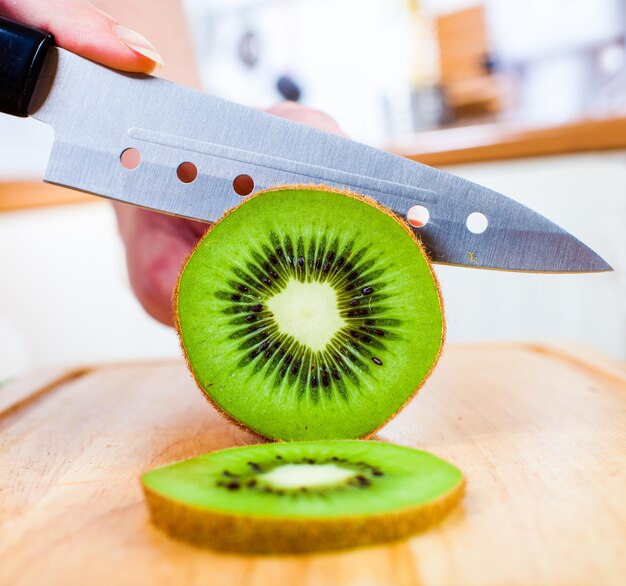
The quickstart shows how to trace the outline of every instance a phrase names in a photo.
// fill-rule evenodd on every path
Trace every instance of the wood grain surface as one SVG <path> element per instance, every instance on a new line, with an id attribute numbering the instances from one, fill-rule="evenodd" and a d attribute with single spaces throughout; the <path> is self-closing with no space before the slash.
<path id="1" fill-rule="evenodd" d="M 35 376 L 0 387 L 0 585 L 166 584 L 265 585 L 539 585 L 625 584 L 626 568 L 626 375 L 622 366 L 580 351 L 573 354 L 558 348 L 521 345 L 448 346 L 434 375 L 408 407 L 376 436 L 380 439 L 426 449 L 457 464 L 468 477 L 467 495 L 462 505 L 439 526 L 409 541 L 395 545 L 319 555 L 284 557 L 249 557 L 217 554 L 172 541 L 150 525 L 137 477 L 146 469 L 221 448 L 257 442 L 258 438 L 221 419 L 202 397 L 181 362 L 160 362 L 84 368 Z"/>

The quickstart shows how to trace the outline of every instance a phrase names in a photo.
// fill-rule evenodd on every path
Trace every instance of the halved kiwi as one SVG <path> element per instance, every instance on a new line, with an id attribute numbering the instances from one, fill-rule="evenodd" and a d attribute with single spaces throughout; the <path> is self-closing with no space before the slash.
<path id="1" fill-rule="evenodd" d="M 390 212 L 362 197 L 321 188 L 302 187 L 271 190 L 254 196 L 216 223 L 201 241 L 181 272 L 176 297 L 177 326 L 188 363 L 201 389 L 220 410 L 265 437 L 288 440 L 355 438 L 368 436 L 395 414 L 424 382 L 439 356 L 444 334 L 442 303 L 431 267 L 411 229 Z"/>
<path id="2" fill-rule="evenodd" d="M 452 465 L 426 452 L 374 441 L 336 440 L 330 441 L 269 444 L 222 450 L 148 472 L 141 478 L 153 522 L 174 537 L 218 550 L 247 553 L 306 552 L 359 546 L 403 539 L 441 520 L 461 498 L 465 482 L 460 471 Z"/>

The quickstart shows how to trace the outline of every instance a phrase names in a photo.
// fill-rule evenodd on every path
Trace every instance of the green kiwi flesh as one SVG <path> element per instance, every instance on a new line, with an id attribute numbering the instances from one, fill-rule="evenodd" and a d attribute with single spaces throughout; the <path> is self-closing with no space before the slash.
<path id="1" fill-rule="evenodd" d="M 218 408 L 243 425 L 268 438 L 288 440 L 359 438 L 368 436 L 390 419 L 426 380 L 438 358 L 443 341 L 444 324 L 439 291 L 428 260 L 410 228 L 395 216 L 364 198 L 326 189 L 301 187 L 272 190 L 254 196 L 216 223 L 201 241 L 181 272 L 176 297 L 177 326 L 187 360 L 198 385 Z"/>
<path id="2" fill-rule="evenodd" d="M 426 452 L 376 441 L 337 440 L 268 444 L 222 450 L 144 473 L 142 482 L 153 523 L 173 537 L 222 551 L 249 553 L 295 553 L 354 547 L 398 540 L 411 536 L 441 520 L 462 497 L 464 486 L 463 476 L 456 467 Z"/>

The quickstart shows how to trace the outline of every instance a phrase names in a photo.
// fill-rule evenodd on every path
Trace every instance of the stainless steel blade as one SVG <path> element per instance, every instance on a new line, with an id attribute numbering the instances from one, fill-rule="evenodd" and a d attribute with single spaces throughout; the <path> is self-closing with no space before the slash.
<path id="1" fill-rule="evenodd" d="M 455 176 L 361 144 L 226 101 L 147 75 L 123 74 L 95 64 L 60 49 L 52 49 L 31 107 L 31 116 L 50 124 L 55 130 L 55 140 L 45 177 L 46 181 L 180 216 L 213 221 L 242 200 L 233 190 L 233 179 L 242 173 L 253 177 L 256 190 L 284 184 L 322 184 L 344 188 L 373 197 L 403 217 L 417 203 L 430 211 L 430 222 L 416 231 L 425 244 L 434 262 L 484 268 L 549 272 L 582 272 L 610 270 L 610 266 L 585 245 L 544 217 L 505 196 Z M 466 228 L 467 216 L 474 212 L 482 212 L 490 223 L 484 234 L 474 234 Z M 141 152 L 142 163 L 135 171 L 124 168 L 120 162 L 121 152 L 132 147 Z M 200 173 L 195 181 L 187 185 L 178 179 L 176 171 L 181 162 L 193 162 Z"/>

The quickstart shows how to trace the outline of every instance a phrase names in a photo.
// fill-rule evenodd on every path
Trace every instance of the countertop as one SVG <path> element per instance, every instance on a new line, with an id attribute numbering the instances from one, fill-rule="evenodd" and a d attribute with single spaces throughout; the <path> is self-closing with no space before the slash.
<path id="1" fill-rule="evenodd" d="M 408 541 L 391 545 L 320 555 L 273 557 L 221 555 L 171 540 L 151 525 L 140 488 L 139 475 L 147 469 L 214 450 L 257 442 L 261 439 L 226 421 L 206 402 L 181 361 L 104 365 L 37 373 L 0 387 L 0 583 L 15 586 L 44 583 L 48 585 L 205 584 L 246 586 L 443 585 L 622 585 L 626 574 L 626 373 L 623 366 L 588 351 L 535 344 L 448 345 L 432 377 L 403 411 L 377 434 L 377 439 L 427 450 L 456 464 L 467 476 L 467 492 L 462 504 L 439 525 Z"/>

